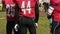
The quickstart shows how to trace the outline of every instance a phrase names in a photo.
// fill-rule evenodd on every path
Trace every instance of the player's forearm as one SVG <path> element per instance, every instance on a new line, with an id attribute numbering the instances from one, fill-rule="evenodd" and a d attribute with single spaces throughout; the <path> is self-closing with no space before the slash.
<path id="1" fill-rule="evenodd" d="M 19 9 L 17 3 L 15 6 L 15 11 L 14 18 L 16 22 L 17 23 L 19 15 Z"/>
<path id="2" fill-rule="evenodd" d="M 35 10 L 35 23 L 38 23 L 39 15 L 39 8 L 38 3 L 36 3 Z"/>

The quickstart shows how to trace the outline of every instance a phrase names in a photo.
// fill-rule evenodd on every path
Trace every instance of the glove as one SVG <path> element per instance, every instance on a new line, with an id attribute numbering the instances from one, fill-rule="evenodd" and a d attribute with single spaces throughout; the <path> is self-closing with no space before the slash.
<path id="1" fill-rule="evenodd" d="M 9 8 L 11 6 L 8 4 L 7 3 L 6 8 Z"/>
<path id="2" fill-rule="evenodd" d="M 18 24 L 15 24 L 14 28 L 17 32 L 18 30 Z"/>
<path id="3" fill-rule="evenodd" d="M 35 23 L 36 28 L 39 26 L 37 25 L 39 24 Z"/>
<path id="4" fill-rule="evenodd" d="M 53 7 L 49 6 L 48 11 L 48 15 L 51 15 L 54 9 Z"/>

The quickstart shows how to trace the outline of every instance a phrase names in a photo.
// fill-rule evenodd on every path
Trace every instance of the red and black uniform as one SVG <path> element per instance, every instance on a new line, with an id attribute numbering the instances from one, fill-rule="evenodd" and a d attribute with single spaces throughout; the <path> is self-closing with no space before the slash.
<path id="1" fill-rule="evenodd" d="M 51 4 L 53 8 L 54 6 L 54 10 L 52 14 L 53 23 L 52 28 L 52 32 L 53 30 L 52 34 L 60 34 L 60 0 L 51 0 L 50 2 L 50 6 Z"/>
<path id="2" fill-rule="evenodd" d="M 13 0 L 5 0 L 5 4 L 6 6 L 9 5 L 9 7 L 8 8 L 6 8 L 6 16 L 7 16 L 7 21 L 13 21 L 14 20 L 14 10 L 12 10 L 14 7 L 13 8 L 11 6 L 16 4 L 13 2 Z M 12 8 L 12 9 L 11 9 Z"/>
<path id="3" fill-rule="evenodd" d="M 5 0 L 4 3 L 5 1 L 6 9 L 6 15 L 7 21 L 6 30 L 6 34 L 12 34 L 12 30 L 14 30 L 14 32 L 14 34 L 18 34 L 14 29 L 15 24 L 14 16 L 15 12 L 15 4 L 14 0 Z"/>
<path id="4" fill-rule="evenodd" d="M 20 32 L 21 30 L 20 34 L 27 34 L 27 27 L 29 30 L 30 34 L 36 34 L 36 29 L 34 24 L 37 23 L 38 23 L 39 13 L 38 7 L 37 0 L 16 0 L 17 3 L 19 8 L 20 9 L 18 15 L 19 13 L 19 20 Z"/>
<path id="5" fill-rule="evenodd" d="M 22 16 L 20 17 L 24 16 L 30 18 L 35 18 L 35 5 L 37 1 L 38 0 L 28 0 L 30 1 L 26 0 L 16 0 L 18 4 L 18 5 L 21 10 L 19 14 L 19 17 Z M 29 3 L 30 3 L 30 4 L 29 5 Z M 24 5 L 23 6 L 23 4 L 24 4 Z"/>

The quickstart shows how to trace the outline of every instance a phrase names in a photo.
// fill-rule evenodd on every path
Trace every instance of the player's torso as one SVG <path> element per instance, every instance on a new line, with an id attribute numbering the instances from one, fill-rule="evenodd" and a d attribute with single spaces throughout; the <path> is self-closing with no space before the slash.
<path id="1" fill-rule="evenodd" d="M 6 12 L 7 20 L 10 21 L 14 20 L 14 15 L 15 11 L 14 7 L 11 6 L 15 6 L 15 4 L 13 0 L 5 0 L 6 10 Z"/>
<path id="2" fill-rule="evenodd" d="M 11 8 L 7 8 L 6 11 L 7 20 L 10 20 L 8 21 L 13 20 L 14 20 L 14 17 L 15 11 L 14 7 L 9 7 Z"/>
<path id="3" fill-rule="evenodd" d="M 60 0 L 50 0 L 50 4 L 54 7 L 54 13 L 59 13 L 60 11 Z"/>
<path id="4" fill-rule="evenodd" d="M 21 15 L 24 16 L 31 18 L 34 18 L 35 14 L 35 8 L 36 0 L 17 0 L 19 8 L 21 8 Z"/>
<path id="5" fill-rule="evenodd" d="M 51 0 L 50 3 L 50 4 L 54 6 L 54 10 L 52 15 L 53 17 L 53 21 L 59 21 L 60 23 L 60 0 Z"/>

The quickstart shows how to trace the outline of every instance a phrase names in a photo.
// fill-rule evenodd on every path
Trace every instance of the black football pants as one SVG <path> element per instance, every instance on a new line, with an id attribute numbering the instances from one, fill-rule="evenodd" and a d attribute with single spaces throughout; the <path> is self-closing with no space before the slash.
<path id="1" fill-rule="evenodd" d="M 52 34 L 60 34 L 60 22 L 53 22 L 52 29 L 53 27 L 52 32 L 53 30 Z"/>
<path id="2" fill-rule="evenodd" d="M 15 23 L 15 21 L 7 21 L 6 28 L 6 34 L 12 34 L 12 30 L 14 30 L 14 34 L 18 34 L 19 32 L 17 30 L 17 33 L 14 29 Z"/>
<path id="3" fill-rule="evenodd" d="M 19 27 L 20 25 L 20 34 L 27 34 L 27 28 L 29 30 L 30 34 L 36 34 L 36 29 L 34 20 L 30 18 L 26 17 L 22 17 L 20 20 Z"/>

